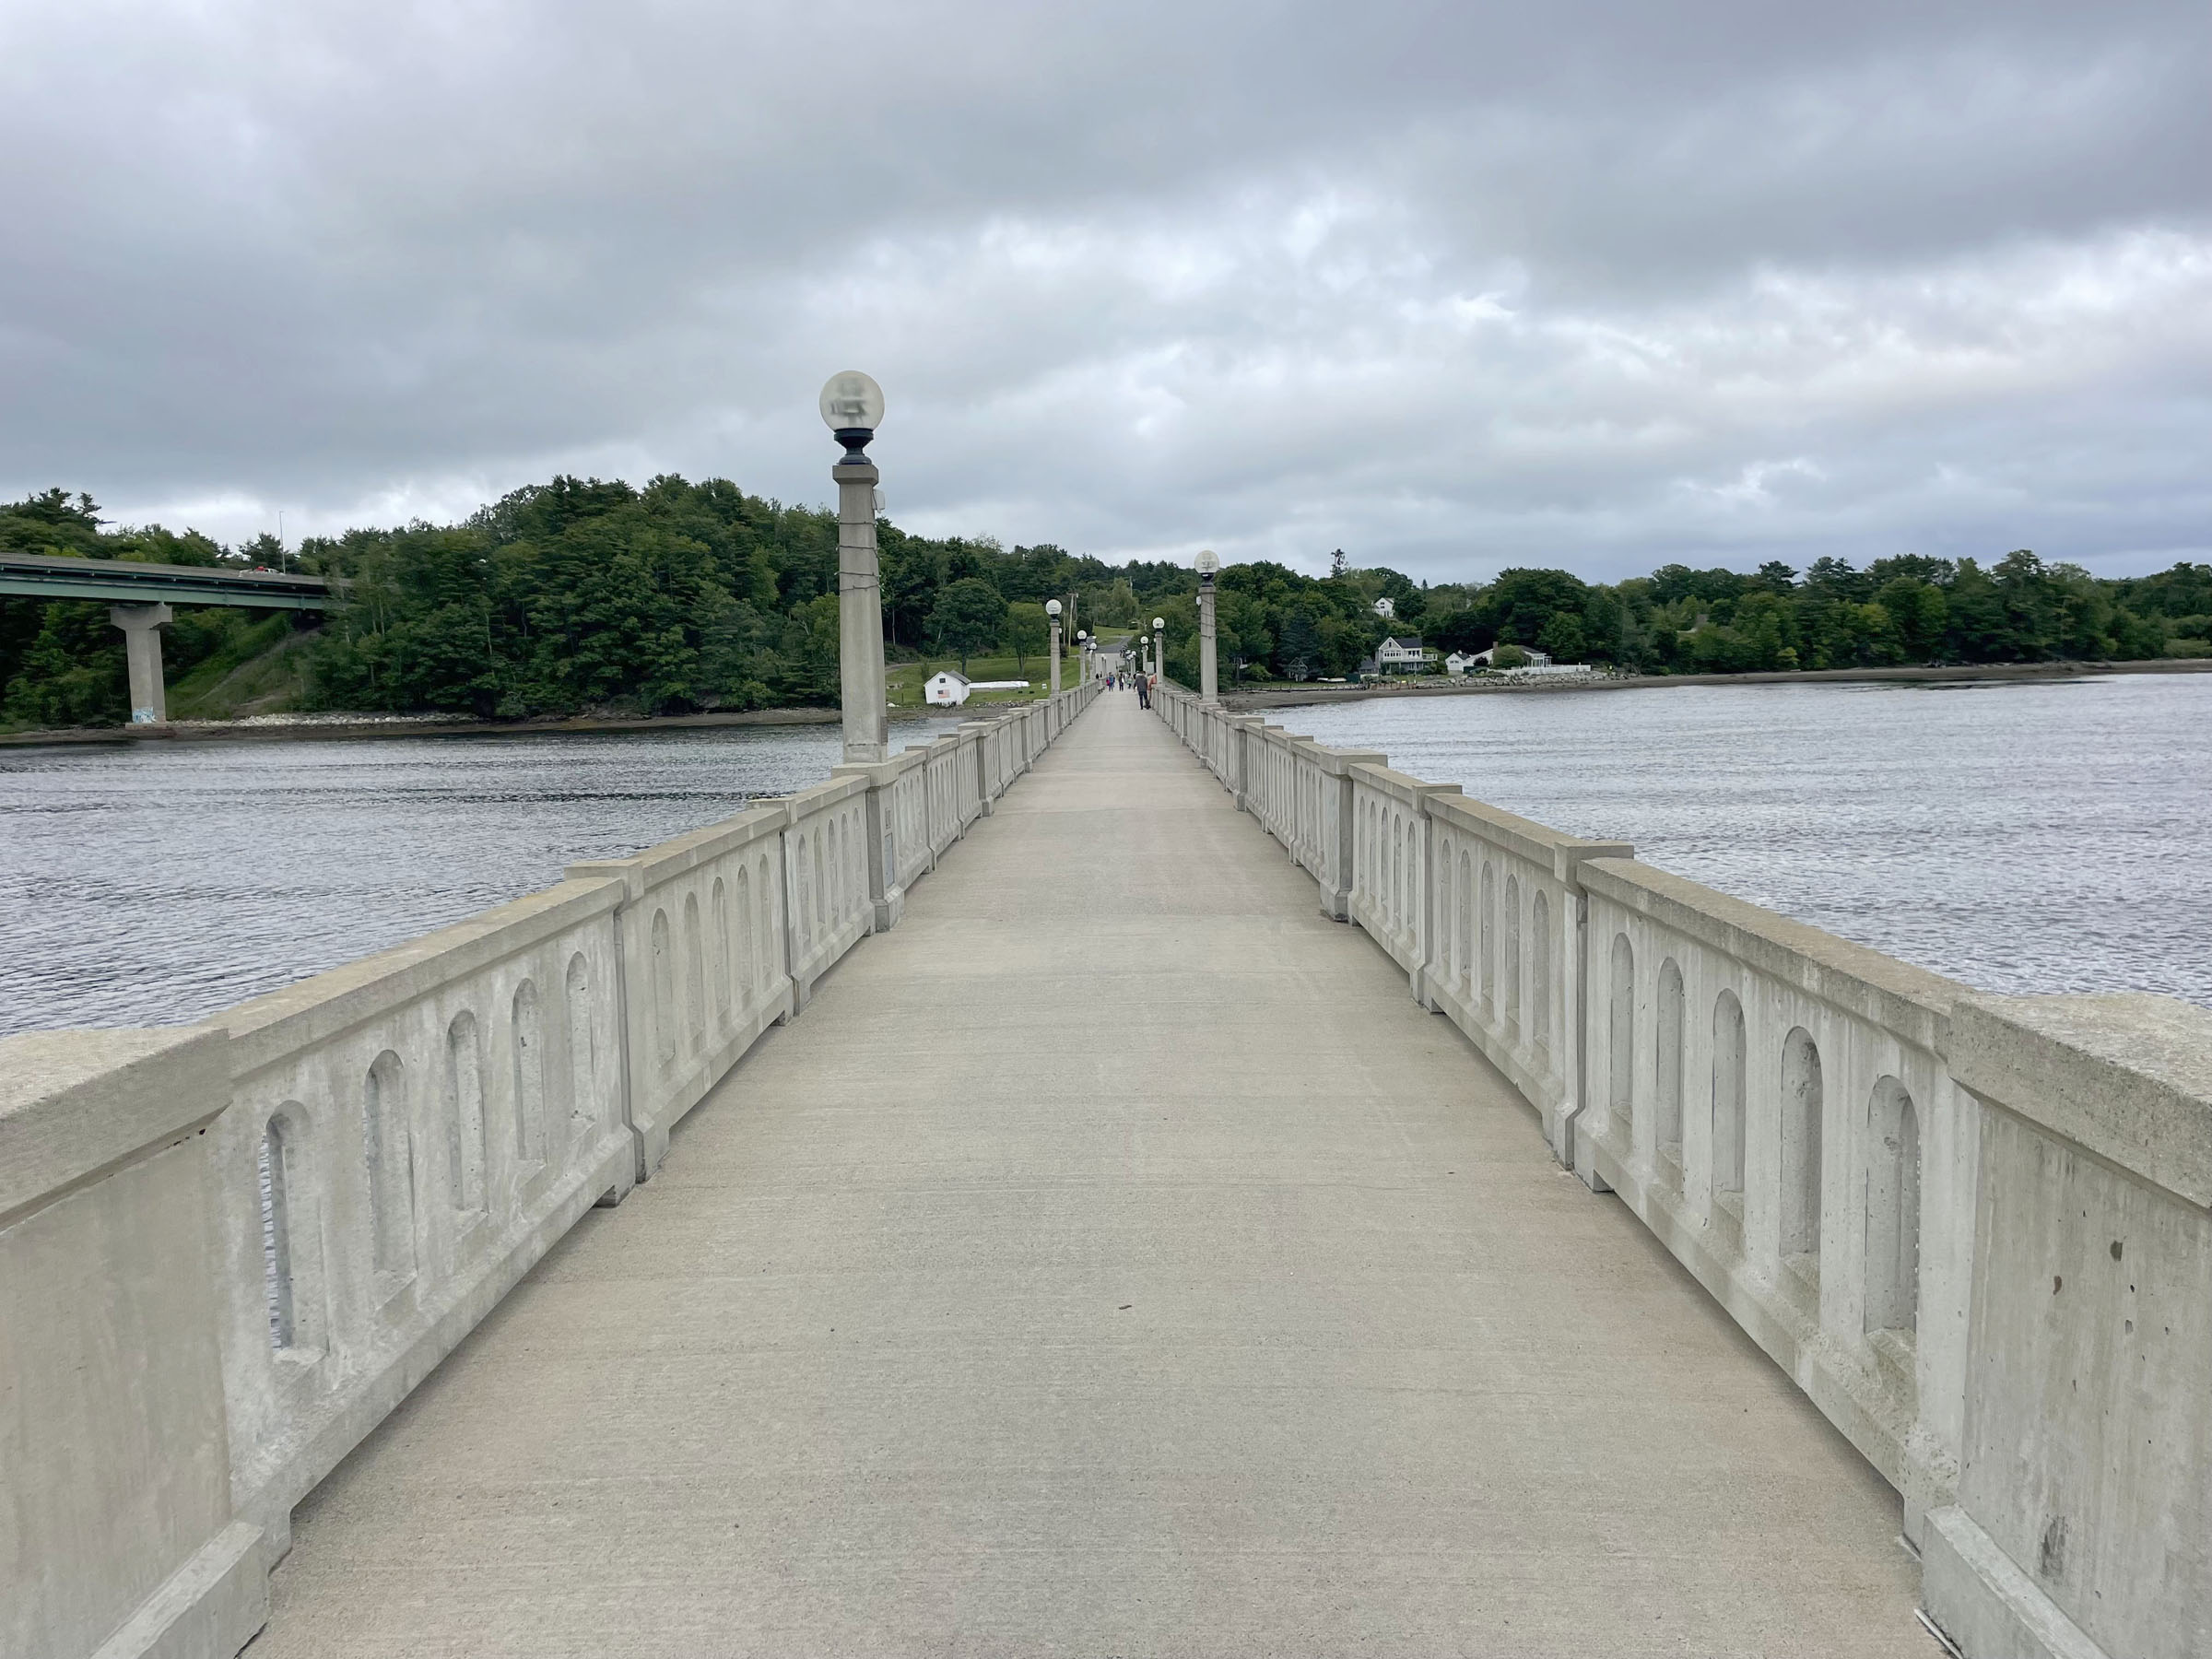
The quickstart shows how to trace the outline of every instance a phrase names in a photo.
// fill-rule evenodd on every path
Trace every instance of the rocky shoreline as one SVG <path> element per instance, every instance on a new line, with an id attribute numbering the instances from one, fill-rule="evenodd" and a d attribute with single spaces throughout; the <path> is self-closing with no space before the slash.
<path id="1" fill-rule="evenodd" d="M 2155 673 L 2212 673 L 2212 659 L 2186 658 L 2120 663 L 2082 662 L 1875 668 L 1674 676 L 1599 676 L 1511 680 L 1502 678 L 1437 684 L 1430 681 L 1394 685 L 1270 687 L 1264 689 L 1223 693 L 1225 707 L 1247 711 L 1385 698 L 1554 694 L 1698 685 L 1776 685 L 1847 682 L 1939 684 L 1983 681 L 2041 680 L 2093 676 Z"/>
<path id="2" fill-rule="evenodd" d="M 76 728 L 0 735 L 0 747 L 208 741 L 312 741 L 471 735 L 530 735 L 549 734 L 615 733 L 739 726 L 836 724 L 842 717 L 835 708 L 804 707 L 654 717 L 581 716 L 552 720 L 491 720 L 402 715 L 261 716 L 242 721 L 180 721 L 157 726 Z M 892 720 L 922 717 L 934 710 L 893 710 Z"/>

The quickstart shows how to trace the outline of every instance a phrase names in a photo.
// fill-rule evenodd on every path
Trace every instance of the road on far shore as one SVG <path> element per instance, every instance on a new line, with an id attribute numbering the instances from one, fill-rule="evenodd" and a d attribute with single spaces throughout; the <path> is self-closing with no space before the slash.
<path id="1" fill-rule="evenodd" d="M 1848 682 L 1929 683 L 2048 679 L 2096 675 L 2212 672 L 2212 658 L 2115 663 L 2063 661 L 2029 664 L 1873 667 L 1827 670 L 1664 676 L 1639 675 L 1541 677 L 1351 686 L 1313 683 L 1222 692 L 1223 704 L 1241 711 L 1385 698 L 1547 693 L 1705 685 L 1731 686 Z"/>

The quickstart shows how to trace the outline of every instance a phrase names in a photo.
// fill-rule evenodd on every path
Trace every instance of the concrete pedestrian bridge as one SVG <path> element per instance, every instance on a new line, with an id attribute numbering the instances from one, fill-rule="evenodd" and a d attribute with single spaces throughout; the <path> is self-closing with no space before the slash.
<path id="1" fill-rule="evenodd" d="M 628 859 L 576 867 L 550 891 L 182 1030 L 38 1035 L 0 1043 L 0 1653 L 29 1654 L 1484 1654 L 1885 1655 L 1965 1654 L 2173 1659 L 2212 1649 L 2212 1016 L 2152 997 L 1994 999 L 1391 770 L 1163 689 L 1152 713 L 1091 683 Z"/>

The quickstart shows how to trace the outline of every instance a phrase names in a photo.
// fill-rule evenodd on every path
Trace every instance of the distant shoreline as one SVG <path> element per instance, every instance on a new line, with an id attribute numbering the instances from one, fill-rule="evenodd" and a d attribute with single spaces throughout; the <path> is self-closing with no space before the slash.
<path id="1" fill-rule="evenodd" d="M 0 747 L 223 741 L 326 741 L 478 735 L 525 735 L 657 731 L 724 727 L 838 724 L 842 717 L 836 708 L 801 707 L 653 717 L 582 716 L 551 720 L 499 721 L 406 716 L 382 719 L 247 722 L 191 722 L 145 727 L 124 726 L 65 729 L 0 735 Z M 926 708 L 890 710 L 891 720 L 921 718 L 942 712 Z"/>
<path id="2" fill-rule="evenodd" d="M 175 723 L 165 726 L 69 728 L 0 735 L 0 748 L 201 742 L 342 741 L 418 737 L 607 734 L 732 727 L 839 724 L 842 716 L 836 708 L 798 707 L 651 717 L 589 716 L 512 721 L 403 716 L 377 718 Z M 2212 659 L 2159 659 L 2127 663 L 2053 662 L 2037 664 L 1871 668 L 1708 675 L 1548 677 L 1435 685 L 1303 686 L 1224 693 L 1223 705 L 1241 711 L 1394 698 L 1548 694 L 1698 685 L 1777 685 L 1842 682 L 1946 683 L 2058 679 L 2108 675 L 2212 673 Z M 926 707 L 890 710 L 892 720 L 925 718 L 944 712 Z M 1011 705 L 975 704 L 976 712 Z"/>
<path id="3" fill-rule="evenodd" d="M 2119 675 L 2169 673 L 2212 674 L 2212 659 L 2187 658 L 2121 663 L 2079 662 L 1843 669 L 1707 675 L 1534 677 L 1519 681 L 1491 680 L 1446 685 L 1378 685 L 1284 688 L 1223 693 L 1223 706 L 1241 712 L 1386 698 L 1547 694 L 1670 687 L 1861 682 L 1942 683 L 2059 679 Z"/>

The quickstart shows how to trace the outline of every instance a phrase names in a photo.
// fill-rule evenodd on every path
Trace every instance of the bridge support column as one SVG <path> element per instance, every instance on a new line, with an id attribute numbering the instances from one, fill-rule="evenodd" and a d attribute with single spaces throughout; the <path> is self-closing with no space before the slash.
<path id="1" fill-rule="evenodd" d="M 125 633 L 132 724 L 158 724 L 166 723 L 166 704 L 159 629 L 173 620 L 171 606 L 163 603 L 111 606 L 110 622 Z"/>

